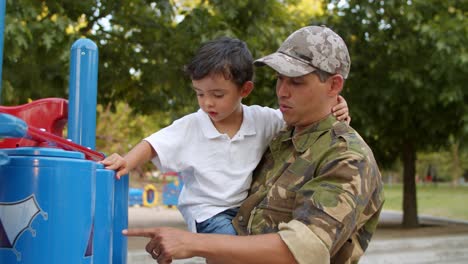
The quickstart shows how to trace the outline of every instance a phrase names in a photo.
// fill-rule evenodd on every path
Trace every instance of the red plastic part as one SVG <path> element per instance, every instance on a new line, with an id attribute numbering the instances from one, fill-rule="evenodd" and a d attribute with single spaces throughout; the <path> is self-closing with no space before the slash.
<path id="1" fill-rule="evenodd" d="M 97 152 L 67 140 L 63 138 L 47 132 L 45 132 L 33 127 L 28 127 L 28 131 L 27 133 L 30 138 L 35 141 L 40 143 L 45 141 L 49 146 L 54 145 L 59 148 L 66 150 L 76 151 L 84 153 L 86 159 L 96 161 L 104 160 L 105 156 L 101 153 Z"/>
<path id="2" fill-rule="evenodd" d="M 34 101 L 30 103 L 17 106 L 0 106 L 0 112 L 9 114 L 18 117 L 27 123 L 28 127 L 41 128 L 50 133 L 59 137 L 63 137 L 63 130 L 66 124 L 68 115 L 68 102 L 66 99 L 58 98 L 46 98 Z M 45 146 L 38 142 L 25 138 L 15 138 L 13 139 L 5 139 L 0 142 L 0 148 L 10 148 L 30 146 Z"/>
<path id="3" fill-rule="evenodd" d="M 7 138 L 0 142 L 0 148 L 10 148 L 32 146 L 54 147 L 66 150 L 76 151 L 84 153 L 86 159 L 90 160 L 99 161 L 105 159 L 103 154 L 67 140 L 63 138 L 63 129 L 66 124 L 68 115 L 68 101 L 61 98 L 47 98 L 34 101 L 30 103 L 18 106 L 0 106 L 0 113 L 6 113 L 17 117 L 25 121 L 28 126 L 27 136 L 23 138 Z"/>

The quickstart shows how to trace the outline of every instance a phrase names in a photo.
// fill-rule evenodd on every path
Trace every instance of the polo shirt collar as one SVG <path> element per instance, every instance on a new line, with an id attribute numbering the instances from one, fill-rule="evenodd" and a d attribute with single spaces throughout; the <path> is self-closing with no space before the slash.
<path id="1" fill-rule="evenodd" d="M 244 139 L 244 136 L 255 135 L 256 133 L 254 122 L 255 122 L 253 115 L 250 108 L 242 104 L 243 110 L 243 121 L 239 130 L 237 134 L 240 139 Z M 209 139 L 213 139 L 222 136 L 219 132 L 215 127 L 208 115 L 201 108 L 197 112 L 198 119 L 200 123 L 202 131 L 205 137 Z"/>

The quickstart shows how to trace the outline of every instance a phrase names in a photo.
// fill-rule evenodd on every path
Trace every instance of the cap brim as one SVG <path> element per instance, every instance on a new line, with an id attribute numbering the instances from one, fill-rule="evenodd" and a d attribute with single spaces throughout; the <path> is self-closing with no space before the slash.
<path id="1" fill-rule="evenodd" d="M 267 65 L 282 75 L 289 77 L 297 77 L 305 75 L 311 73 L 317 69 L 308 64 L 300 60 L 287 55 L 283 53 L 274 53 L 254 61 L 254 66 L 262 66 Z"/>

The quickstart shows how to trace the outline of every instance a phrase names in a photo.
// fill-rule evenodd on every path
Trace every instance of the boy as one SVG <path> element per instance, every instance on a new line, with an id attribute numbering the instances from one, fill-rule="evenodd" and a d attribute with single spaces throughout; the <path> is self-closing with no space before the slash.
<path id="1" fill-rule="evenodd" d="M 241 203 L 247 196 L 253 173 L 269 143 L 284 125 L 281 112 L 267 107 L 254 106 L 246 106 L 241 103 L 242 99 L 248 96 L 253 88 L 253 58 L 245 43 L 239 40 L 224 37 L 203 44 L 185 70 L 190 77 L 197 97 L 200 110 L 176 120 L 169 126 L 146 138 L 136 146 L 123 158 L 115 153 L 101 162 L 108 168 L 117 171 L 117 178 L 127 173 L 138 165 L 150 160 L 162 171 L 178 171 L 183 178 L 184 186 L 179 198 L 179 209 L 188 225 L 189 231 L 203 233 L 237 234 L 231 223 Z M 339 119 L 347 119 L 347 107 L 344 101 L 334 107 L 335 113 L 344 113 Z"/>

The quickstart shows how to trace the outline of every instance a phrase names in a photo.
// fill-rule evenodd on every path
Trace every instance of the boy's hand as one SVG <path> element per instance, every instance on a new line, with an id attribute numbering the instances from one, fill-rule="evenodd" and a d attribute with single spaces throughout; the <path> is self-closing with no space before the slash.
<path id="1" fill-rule="evenodd" d="M 344 121 L 349 125 L 351 121 L 351 117 L 349 115 L 349 111 L 346 100 L 340 95 L 339 97 L 338 95 L 338 101 L 336 106 L 332 107 L 332 114 L 340 121 Z"/>
<path id="2" fill-rule="evenodd" d="M 128 167 L 127 165 L 127 161 L 117 153 L 114 153 L 108 157 L 103 160 L 99 162 L 105 166 L 105 169 L 114 170 L 116 171 L 116 177 L 118 180 L 122 176 L 129 173 Z"/>

